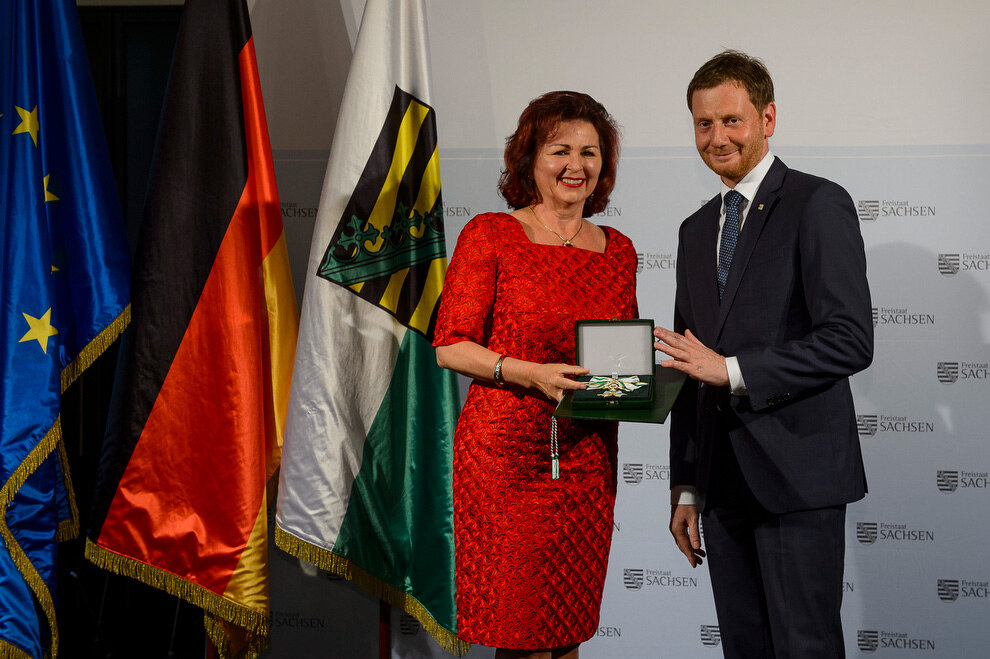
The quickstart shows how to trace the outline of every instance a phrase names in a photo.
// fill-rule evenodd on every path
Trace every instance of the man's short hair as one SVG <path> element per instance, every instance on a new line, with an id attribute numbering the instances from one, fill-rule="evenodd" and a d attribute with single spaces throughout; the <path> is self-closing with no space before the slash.
<path id="1" fill-rule="evenodd" d="M 758 111 L 764 110 L 774 99 L 773 82 L 765 64 L 759 59 L 738 51 L 726 50 L 711 58 L 697 70 L 687 89 L 687 105 L 691 111 L 693 95 L 696 90 L 714 88 L 729 82 L 738 84 L 746 90 L 751 101 Z"/>

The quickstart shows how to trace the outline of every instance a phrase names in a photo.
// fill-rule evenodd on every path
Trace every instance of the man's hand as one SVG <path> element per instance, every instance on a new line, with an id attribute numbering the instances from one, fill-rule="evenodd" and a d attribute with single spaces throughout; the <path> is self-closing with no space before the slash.
<path id="1" fill-rule="evenodd" d="M 706 554 L 701 547 L 701 542 L 698 523 L 698 514 L 696 505 L 682 505 L 674 504 L 671 510 L 670 530 L 678 547 L 687 558 L 693 568 L 701 565 Z"/>
<path id="2" fill-rule="evenodd" d="M 655 348 L 673 358 L 661 362 L 661 366 L 679 370 L 696 380 L 714 386 L 729 386 L 729 379 L 724 357 L 707 347 L 688 330 L 682 335 L 658 326 L 653 333 L 656 339 Z"/>

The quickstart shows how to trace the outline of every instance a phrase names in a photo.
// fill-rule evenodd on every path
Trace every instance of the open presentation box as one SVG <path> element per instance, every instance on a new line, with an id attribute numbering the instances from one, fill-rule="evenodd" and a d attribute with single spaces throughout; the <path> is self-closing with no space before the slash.
<path id="1" fill-rule="evenodd" d="M 553 416 L 568 418 L 660 423 L 665 421 L 685 379 L 684 374 L 675 370 L 661 367 L 654 363 L 653 332 L 654 325 L 651 319 L 629 320 L 582 320 L 575 323 L 576 363 L 589 369 L 592 373 L 576 378 L 588 385 L 588 389 L 568 392 L 557 406 Z"/>

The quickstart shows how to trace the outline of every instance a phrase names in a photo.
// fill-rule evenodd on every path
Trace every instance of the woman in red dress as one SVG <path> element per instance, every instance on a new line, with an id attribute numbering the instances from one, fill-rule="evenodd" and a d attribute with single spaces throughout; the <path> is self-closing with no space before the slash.
<path id="1" fill-rule="evenodd" d="M 551 419 L 552 410 L 566 390 L 584 388 L 572 377 L 589 371 L 574 363 L 574 320 L 637 317 L 635 286 L 637 256 L 630 240 L 615 229 L 597 226 L 585 218 L 605 210 L 614 183 L 619 150 L 617 125 L 604 108 L 588 95 L 572 92 L 550 92 L 532 101 L 521 116 L 516 132 L 508 139 L 499 190 L 514 212 L 477 215 L 461 232 L 446 277 L 434 340 L 439 364 L 473 378 L 455 433 L 453 477 L 458 636 L 465 641 L 497 647 L 496 658 L 545 657 L 576 659 L 579 643 L 595 635 L 612 532 L 616 479 L 616 423 Z"/>

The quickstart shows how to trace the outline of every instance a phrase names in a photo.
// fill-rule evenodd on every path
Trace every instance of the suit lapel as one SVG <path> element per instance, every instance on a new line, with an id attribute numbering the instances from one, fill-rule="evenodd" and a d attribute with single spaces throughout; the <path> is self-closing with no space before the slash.
<path id="1" fill-rule="evenodd" d="M 715 331 L 716 337 L 720 336 L 722 330 L 740 283 L 745 273 L 746 267 L 767 221 L 778 199 L 777 193 L 782 185 L 787 168 L 780 159 L 775 159 L 752 201 L 745 220 L 733 258 L 719 310 Z"/>
<path id="2" fill-rule="evenodd" d="M 701 216 L 697 232 L 685 253 L 699 256 L 688 261 L 690 272 L 689 281 L 700 283 L 693 291 L 691 303 L 694 310 L 694 319 L 696 326 L 690 328 L 702 341 L 709 345 L 714 342 L 719 303 L 716 274 L 716 244 L 718 232 L 718 224 L 721 205 L 721 197 L 717 195 L 700 210 Z"/>

